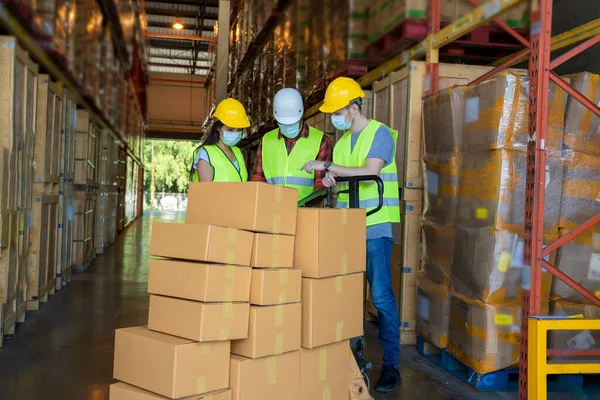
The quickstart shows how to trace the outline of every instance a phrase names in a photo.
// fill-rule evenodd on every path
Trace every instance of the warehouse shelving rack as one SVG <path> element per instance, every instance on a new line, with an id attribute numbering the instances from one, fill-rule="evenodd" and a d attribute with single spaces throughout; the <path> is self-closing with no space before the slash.
<path id="1" fill-rule="evenodd" d="M 591 356 L 600 357 L 600 350 L 548 350 L 546 337 L 548 330 L 600 330 L 600 320 L 565 320 L 540 317 L 542 268 L 548 271 L 600 308 L 600 299 L 543 258 L 594 225 L 600 223 L 600 214 L 593 217 L 550 245 L 543 247 L 544 198 L 546 153 L 544 145 L 548 126 L 548 102 L 549 84 L 553 82 L 595 114 L 600 117 L 600 108 L 559 77 L 552 70 L 600 41 L 600 18 L 554 37 L 551 36 L 552 14 L 552 0 L 531 0 L 530 27 L 530 39 L 526 39 L 495 17 L 526 0 L 493 0 L 481 5 L 477 0 L 469 0 L 477 9 L 440 30 L 441 0 L 430 0 L 429 34 L 424 40 L 356 80 L 364 88 L 405 66 L 412 60 L 426 59 L 428 71 L 425 86 L 429 88 L 428 93 L 437 92 L 439 49 L 492 20 L 503 28 L 523 45 L 523 49 L 492 64 L 495 68 L 470 84 L 476 84 L 511 66 L 527 61 L 530 81 L 529 108 L 529 141 L 527 151 L 526 198 L 525 213 L 525 264 L 531 266 L 530 291 L 524 291 L 522 306 L 519 378 L 519 399 L 546 399 L 546 379 L 548 374 L 585 374 L 600 373 L 600 364 L 547 364 L 547 356 Z M 306 118 L 316 115 L 322 101 L 305 111 Z M 575 46 L 551 61 L 550 53 L 570 46 Z M 530 334 L 534 340 L 528 341 Z"/>

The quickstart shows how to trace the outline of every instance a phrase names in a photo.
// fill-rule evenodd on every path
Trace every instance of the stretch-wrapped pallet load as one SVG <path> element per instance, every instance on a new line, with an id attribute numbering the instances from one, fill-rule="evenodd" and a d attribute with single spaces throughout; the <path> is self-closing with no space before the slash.
<path id="1" fill-rule="evenodd" d="M 595 156 L 600 156 L 600 118 L 596 116 L 588 109 L 573 97 L 569 96 L 567 102 L 567 108 L 565 116 L 565 147 L 570 150 L 586 153 Z M 595 104 L 600 103 L 600 93 L 599 76 L 588 72 L 565 76 L 563 79 L 568 78 L 572 86 Z"/>
<path id="2" fill-rule="evenodd" d="M 582 331 L 550 331 L 548 334 L 548 348 L 559 350 L 577 350 L 600 349 L 600 331 L 588 330 Z M 574 303 L 562 300 L 558 300 L 551 303 L 550 314 L 551 316 L 575 319 L 600 319 L 600 310 L 595 305 Z M 551 357 L 550 360 L 559 360 L 565 362 L 572 362 L 572 357 Z M 593 361 L 597 362 L 598 358 L 588 357 L 578 357 L 577 360 L 583 362 L 588 361 Z"/>
<path id="3" fill-rule="evenodd" d="M 451 270 L 454 255 L 456 236 L 456 229 L 455 225 L 437 224 L 425 218 L 422 223 L 422 229 L 424 238 L 423 249 L 424 249 L 421 273 L 428 279 L 437 284 L 442 284 L 449 287 L 450 283 Z"/>
<path id="4" fill-rule="evenodd" d="M 416 329 L 417 333 L 440 349 L 446 348 L 448 344 L 448 336 L 450 312 L 450 305 L 451 291 L 449 286 L 437 283 L 431 280 L 424 275 L 420 273 L 417 278 L 417 316 Z"/>
<path id="5" fill-rule="evenodd" d="M 467 86 L 452 86 L 431 95 L 424 97 L 423 102 L 423 123 L 426 155 L 438 155 L 447 153 L 456 154 L 460 152 L 462 148 L 463 132 L 465 117 L 465 97 L 467 90 Z"/>
<path id="6" fill-rule="evenodd" d="M 439 155 L 425 155 L 424 160 L 426 171 L 427 190 L 426 197 L 426 204 L 423 215 L 428 219 L 442 223 L 454 223 L 456 219 L 456 213 L 458 202 L 459 176 L 463 156 L 459 154 L 448 153 L 444 153 Z"/>

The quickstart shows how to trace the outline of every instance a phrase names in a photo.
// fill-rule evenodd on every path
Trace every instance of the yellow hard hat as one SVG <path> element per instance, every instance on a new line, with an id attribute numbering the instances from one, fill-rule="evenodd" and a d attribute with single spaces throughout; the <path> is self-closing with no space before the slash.
<path id="1" fill-rule="evenodd" d="M 218 119 L 227 127 L 240 129 L 249 127 L 250 123 L 243 105 L 237 100 L 232 98 L 228 98 L 221 101 L 217 106 L 213 114 L 213 117 Z"/>
<path id="2" fill-rule="evenodd" d="M 318 109 L 322 112 L 327 113 L 332 113 L 348 106 L 353 99 L 362 98 L 365 96 L 364 92 L 358 83 L 353 79 L 345 77 L 340 77 L 331 82 L 326 91 L 323 105 Z"/>

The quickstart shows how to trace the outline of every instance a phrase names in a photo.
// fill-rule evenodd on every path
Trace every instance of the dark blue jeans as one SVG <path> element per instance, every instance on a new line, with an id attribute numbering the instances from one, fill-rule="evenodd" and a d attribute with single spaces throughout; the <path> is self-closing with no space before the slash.
<path id="1" fill-rule="evenodd" d="M 367 260 L 366 271 L 367 279 L 371 289 L 371 294 L 373 305 L 378 309 L 379 336 L 379 340 L 384 349 L 383 364 L 398 367 L 400 353 L 399 340 L 399 319 L 397 307 L 391 279 L 391 256 L 393 244 L 392 238 L 379 238 L 377 239 L 367 240 Z"/>

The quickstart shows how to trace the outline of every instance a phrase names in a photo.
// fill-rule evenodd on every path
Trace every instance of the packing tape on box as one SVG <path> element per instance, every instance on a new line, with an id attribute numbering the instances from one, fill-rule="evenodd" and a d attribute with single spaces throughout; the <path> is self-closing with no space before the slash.
<path id="1" fill-rule="evenodd" d="M 274 202 L 279 203 L 282 201 L 282 187 L 278 185 L 275 185 L 274 188 Z"/>
<path id="2" fill-rule="evenodd" d="M 280 268 L 281 264 L 281 260 L 280 262 L 281 257 L 280 253 L 276 252 L 272 252 L 271 258 L 271 267 L 276 268 Z"/>
<path id="3" fill-rule="evenodd" d="M 227 302 L 232 302 L 233 300 L 234 284 L 232 283 L 227 283 L 225 286 L 224 297 L 224 301 Z"/>
<path id="4" fill-rule="evenodd" d="M 234 245 L 236 242 L 237 234 L 237 230 L 232 228 L 226 228 L 227 230 L 227 243 L 230 245 Z"/>
<path id="5" fill-rule="evenodd" d="M 319 376 L 319 381 L 326 381 L 327 379 L 327 370 L 328 352 L 328 348 L 325 346 L 319 348 L 319 371 L 318 369 Z"/>
<path id="6" fill-rule="evenodd" d="M 278 304 L 285 304 L 287 301 L 287 292 L 281 292 L 279 295 L 278 300 Z"/>
<path id="7" fill-rule="evenodd" d="M 339 294 L 340 293 L 342 293 L 343 289 L 343 278 L 342 276 L 338 276 L 336 277 L 335 278 L 335 292 Z"/>
<path id="8" fill-rule="evenodd" d="M 234 313 L 233 310 L 233 303 L 223 303 L 223 318 L 232 318 Z"/>
<path id="9" fill-rule="evenodd" d="M 276 305 L 274 308 L 274 325 L 277 327 L 283 326 L 284 315 L 284 309 L 282 305 Z"/>
<path id="10" fill-rule="evenodd" d="M 207 395 L 200 398 L 202 400 L 213 400 L 213 395 Z"/>
<path id="11" fill-rule="evenodd" d="M 230 330 L 229 326 L 220 326 L 219 329 L 219 340 L 225 341 L 223 340 L 229 340 L 230 336 Z"/>
<path id="12" fill-rule="evenodd" d="M 280 285 L 284 285 L 288 283 L 289 277 L 289 271 L 286 269 L 281 269 L 279 272 L 279 283 Z"/>
<path id="13" fill-rule="evenodd" d="M 281 225 L 281 215 L 277 213 L 274 213 L 273 215 L 272 232 L 276 234 L 278 234 L 280 233 Z"/>
<path id="14" fill-rule="evenodd" d="M 225 259 L 225 263 L 228 264 L 234 264 L 235 262 L 235 250 L 227 249 L 226 248 Z"/>
<path id="15" fill-rule="evenodd" d="M 348 209 L 342 208 L 341 211 L 341 224 L 343 225 L 347 225 L 348 221 Z"/>
<path id="16" fill-rule="evenodd" d="M 275 345 L 274 354 L 277 355 L 282 354 L 283 352 L 284 337 L 284 333 L 278 333 L 280 334 L 276 334 L 275 341 Z"/>
<path id="17" fill-rule="evenodd" d="M 271 235 L 272 239 L 272 245 L 273 249 L 277 250 L 280 248 L 281 242 L 281 235 Z"/>
<path id="18" fill-rule="evenodd" d="M 202 342 L 201 344 L 200 342 L 201 348 L 201 353 L 204 355 L 209 355 L 211 351 L 211 346 L 210 342 Z"/>
<path id="19" fill-rule="evenodd" d="M 348 271 L 348 262 L 349 258 L 347 254 L 342 254 L 341 257 L 341 274 L 345 275 Z"/>
<path id="20" fill-rule="evenodd" d="M 277 373 L 276 358 L 275 356 L 271 356 L 267 358 L 267 384 L 271 385 L 277 383 Z"/>
<path id="21" fill-rule="evenodd" d="M 206 376 L 198 376 L 200 377 L 196 377 L 196 393 L 201 394 L 206 392 L 207 390 L 207 380 Z"/>
<path id="22" fill-rule="evenodd" d="M 343 336 L 343 321 L 338 321 L 336 325 L 336 336 L 335 341 L 338 342 L 342 340 Z"/>
<path id="23" fill-rule="evenodd" d="M 231 265 L 227 265 L 225 266 L 226 272 L 226 279 L 229 280 L 234 280 L 236 276 L 237 270 L 237 269 L 235 266 Z"/>
<path id="24" fill-rule="evenodd" d="M 323 389 L 323 393 L 322 400 L 331 400 L 331 388 L 332 387 L 328 386 Z"/>

